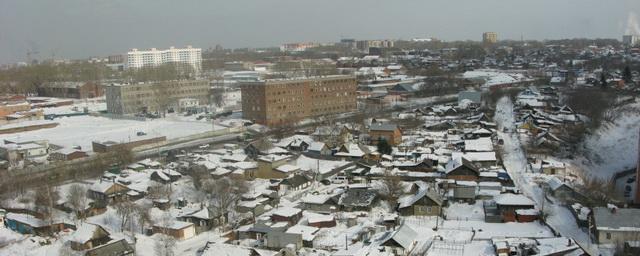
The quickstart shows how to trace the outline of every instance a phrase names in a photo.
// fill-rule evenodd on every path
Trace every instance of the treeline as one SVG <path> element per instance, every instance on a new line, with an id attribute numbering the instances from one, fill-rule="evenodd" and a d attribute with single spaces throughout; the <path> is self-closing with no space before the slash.
<path id="1" fill-rule="evenodd" d="M 188 65 L 170 64 L 166 64 L 156 67 L 148 67 L 137 69 L 130 69 L 123 71 L 115 71 L 101 63 L 77 62 L 79 63 L 42 63 L 16 67 L 0 70 L 0 93 L 19 94 L 27 95 L 36 93 L 38 88 L 44 84 L 54 82 L 86 82 L 91 81 L 96 82 L 104 80 L 112 80 L 128 82 L 160 81 L 195 78 L 195 73 L 192 66 Z"/>

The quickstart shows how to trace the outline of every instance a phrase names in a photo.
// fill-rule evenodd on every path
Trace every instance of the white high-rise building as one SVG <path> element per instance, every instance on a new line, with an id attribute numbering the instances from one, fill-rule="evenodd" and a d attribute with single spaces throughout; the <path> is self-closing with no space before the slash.
<path id="1" fill-rule="evenodd" d="M 187 48 L 179 48 L 171 47 L 165 50 L 159 50 L 155 48 L 152 48 L 148 50 L 143 50 L 133 49 L 127 53 L 127 68 L 138 68 L 152 66 L 157 66 L 168 63 L 179 63 L 190 64 L 198 74 L 201 70 L 202 64 L 202 53 L 201 48 L 194 48 L 191 46 L 187 46 Z"/>

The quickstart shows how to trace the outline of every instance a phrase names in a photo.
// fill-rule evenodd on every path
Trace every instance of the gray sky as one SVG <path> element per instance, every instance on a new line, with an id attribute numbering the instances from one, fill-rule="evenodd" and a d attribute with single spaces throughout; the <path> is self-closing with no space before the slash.
<path id="1" fill-rule="evenodd" d="M 640 12 L 640 0 L 386 0 L 155 0 L 0 0 L 0 64 L 26 60 L 26 50 L 33 49 L 40 51 L 36 58 L 50 58 L 54 53 L 57 58 L 82 58 L 124 53 L 131 48 L 142 48 L 192 45 L 205 48 L 219 44 L 227 48 L 276 46 L 286 42 L 319 41 L 324 42 L 337 41 L 342 37 L 365 39 L 435 37 L 445 40 L 480 40 L 483 31 L 498 31 L 499 38 L 519 39 L 522 34 L 525 39 L 550 39 L 584 37 L 591 38 L 620 38 L 627 29 L 629 16 Z"/>

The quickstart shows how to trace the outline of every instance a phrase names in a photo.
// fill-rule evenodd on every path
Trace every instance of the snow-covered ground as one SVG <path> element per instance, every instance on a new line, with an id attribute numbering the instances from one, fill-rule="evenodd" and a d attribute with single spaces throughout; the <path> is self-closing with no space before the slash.
<path id="1" fill-rule="evenodd" d="M 498 137 L 504 140 L 504 144 L 502 152 L 502 157 L 505 168 L 513 180 L 517 187 L 521 189 L 525 195 L 533 199 L 536 203 L 539 210 L 544 208 L 544 212 L 548 214 L 547 219 L 547 223 L 563 236 L 574 238 L 578 244 L 579 244 L 592 255 L 598 255 L 598 247 L 590 241 L 588 233 L 577 226 L 576 221 L 572 214 L 565 208 L 559 205 L 550 203 L 543 195 L 542 189 L 532 181 L 536 175 L 529 172 L 527 160 L 517 133 L 511 132 L 502 132 L 506 129 L 508 131 L 515 131 L 515 120 L 512 101 L 507 97 L 503 97 L 498 102 L 494 119 L 498 126 Z"/>
<path id="2" fill-rule="evenodd" d="M 138 139 L 137 132 L 144 132 L 149 136 L 165 136 L 169 139 L 177 138 L 224 128 L 220 126 L 214 126 L 210 123 L 204 121 L 198 122 L 189 122 L 170 118 L 158 119 L 143 121 L 112 119 L 104 117 L 88 116 L 78 116 L 74 117 L 68 117 L 58 118 L 53 121 L 60 123 L 57 127 L 13 134 L 6 134 L 0 135 L 0 140 L 6 139 L 20 141 L 45 140 L 49 140 L 49 143 L 69 148 L 76 146 L 80 146 L 83 150 L 91 150 L 91 141 L 103 141 L 110 140 L 118 142 L 125 142 Z M 41 122 L 39 121 L 28 121 L 21 124 L 27 125 L 32 122 Z"/>
<path id="3" fill-rule="evenodd" d="M 75 99 L 73 105 L 71 105 L 56 107 L 42 108 L 45 115 L 54 114 L 69 114 L 80 113 L 84 112 L 85 107 L 89 112 L 95 112 L 104 111 L 107 109 L 105 99 L 104 97 L 98 97 L 100 98 L 95 98 L 80 100 Z"/>
<path id="4" fill-rule="evenodd" d="M 609 178 L 614 174 L 628 169 L 633 168 L 637 165 L 638 157 L 640 125 L 640 112 L 636 111 L 627 111 L 612 123 L 602 125 L 597 131 L 587 137 L 582 146 L 585 152 L 583 157 L 577 159 L 576 164 L 593 175 L 599 178 Z M 635 103 L 628 106 L 636 109 L 640 108 L 640 103 Z"/>

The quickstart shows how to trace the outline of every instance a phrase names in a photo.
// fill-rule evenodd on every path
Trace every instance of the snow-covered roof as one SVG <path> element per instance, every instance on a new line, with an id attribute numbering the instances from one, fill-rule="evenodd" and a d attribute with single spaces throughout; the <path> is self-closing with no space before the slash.
<path id="1" fill-rule="evenodd" d="M 296 234 L 300 234 L 302 235 L 302 239 L 306 241 L 311 241 L 315 239 L 315 234 L 318 232 L 319 228 L 302 225 L 296 225 L 287 229 L 286 233 Z"/>
<path id="2" fill-rule="evenodd" d="M 273 210 L 272 214 L 284 217 L 291 217 L 296 215 L 302 212 L 302 210 L 297 208 L 289 207 L 280 207 Z"/>
<path id="3" fill-rule="evenodd" d="M 300 170 L 300 168 L 294 165 L 286 164 L 279 166 L 274 169 L 280 172 L 287 173 L 294 172 Z"/>
<path id="4" fill-rule="evenodd" d="M 102 193 L 106 193 L 108 189 L 112 187 L 115 183 L 114 183 L 110 181 L 97 180 L 89 189 L 89 190 L 98 192 Z"/>
<path id="5" fill-rule="evenodd" d="M 186 222 L 174 220 L 168 223 L 156 223 L 154 226 L 162 228 L 165 228 L 174 230 L 178 230 L 187 228 L 194 225 L 193 223 Z"/>
<path id="6" fill-rule="evenodd" d="M 524 206 L 523 205 L 531 206 L 535 206 L 535 204 L 532 200 L 525 196 L 521 194 L 504 193 L 494 197 L 494 201 L 499 205 Z"/>
<path id="7" fill-rule="evenodd" d="M 101 229 L 102 228 L 97 225 L 89 223 L 82 223 L 76 230 L 73 234 L 69 236 L 69 240 L 78 243 L 83 244 L 92 239 L 95 232 L 99 229 Z"/>
<path id="8" fill-rule="evenodd" d="M 593 211 L 596 227 L 599 230 L 619 230 L 636 231 L 640 231 L 640 209 L 629 208 L 605 207 L 594 207 Z"/>
<path id="9" fill-rule="evenodd" d="M 418 191 L 414 194 L 410 195 L 406 195 L 398 199 L 399 204 L 397 208 L 405 208 L 410 206 L 425 196 L 426 196 L 438 205 L 442 205 L 443 201 L 442 197 L 440 196 L 434 188 L 429 188 L 427 184 L 421 183 L 415 183 L 418 184 Z"/>
<path id="10" fill-rule="evenodd" d="M 465 145 L 465 150 L 468 151 L 474 151 L 478 152 L 487 151 L 493 151 L 493 145 L 491 139 L 486 137 L 482 137 L 484 138 L 480 138 L 473 140 L 466 140 L 464 141 Z"/>
<path id="11" fill-rule="evenodd" d="M 5 217 L 5 219 L 15 220 L 15 221 L 26 224 L 32 227 L 44 227 L 48 225 L 47 222 L 40 219 L 34 216 L 26 214 L 14 213 L 7 213 Z"/>
<path id="12" fill-rule="evenodd" d="M 393 240 L 406 250 L 409 250 L 413 245 L 415 240 L 418 236 L 418 233 L 414 230 L 408 225 L 405 224 L 401 226 L 393 233 L 383 242 L 381 243 L 384 243 L 389 240 Z"/>
<path id="13" fill-rule="evenodd" d="M 315 141 L 311 143 L 308 148 L 308 151 L 320 151 L 325 147 L 325 143 L 321 142 L 315 142 Z"/>

